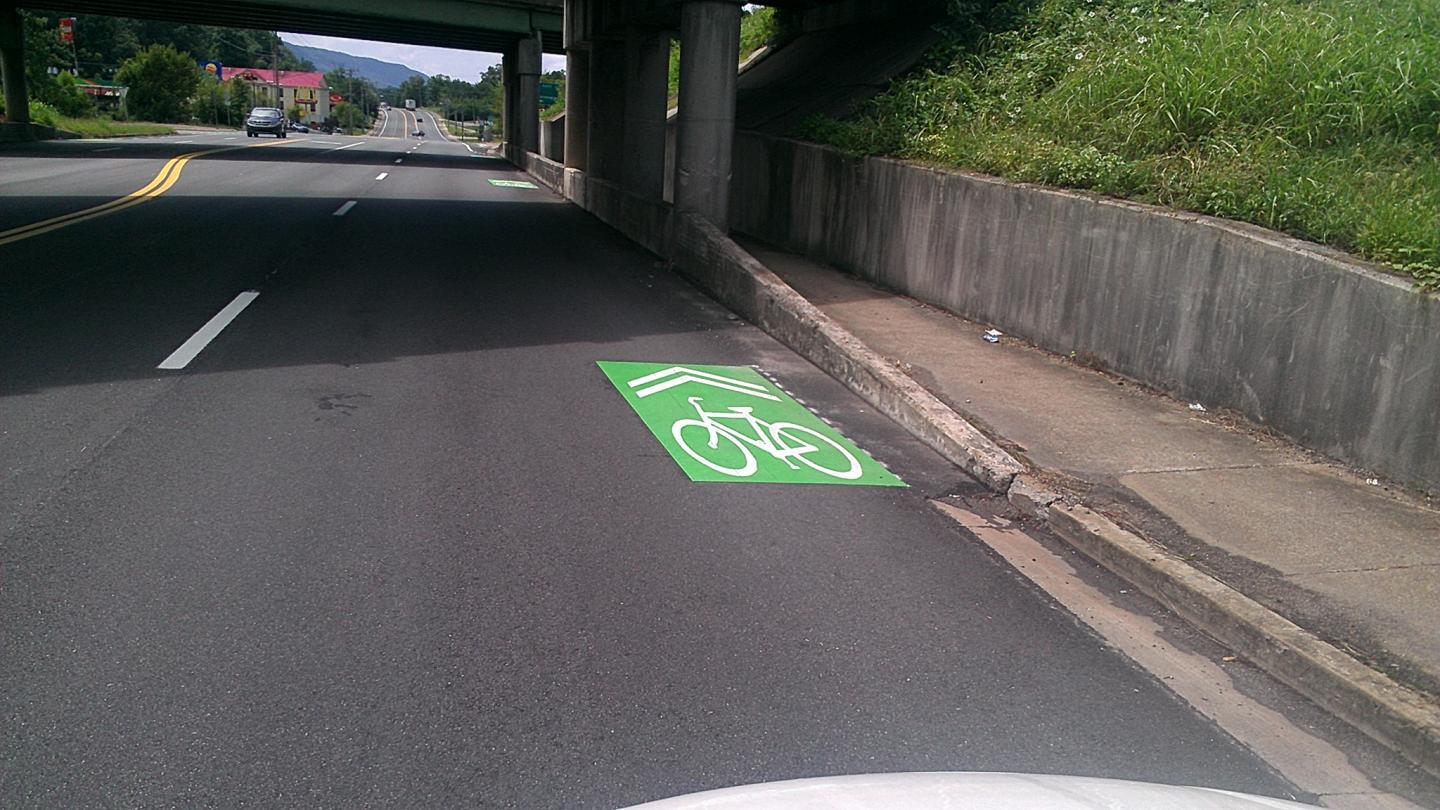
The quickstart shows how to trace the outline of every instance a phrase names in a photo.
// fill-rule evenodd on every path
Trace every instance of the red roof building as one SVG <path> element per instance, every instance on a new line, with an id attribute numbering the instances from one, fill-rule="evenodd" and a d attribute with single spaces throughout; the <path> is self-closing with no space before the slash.
<path id="1" fill-rule="evenodd" d="M 323 73 L 310 71 L 290 71 L 282 70 L 280 83 L 281 87 L 291 87 L 321 89 L 328 89 Z M 274 85 L 274 70 L 264 68 L 232 67 L 226 66 L 224 70 L 224 79 L 242 78 L 248 80 Z"/>
<path id="2" fill-rule="evenodd" d="M 293 107 L 299 107 L 304 111 L 303 120 L 309 123 L 318 123 L 331 116 L 331 96 L 323 73 L 311 71 L 280 71 L 279 83 L 282 96 L 277 104 L 275 92 L 275 73 L 272 69 L 228 66 L 223 69 L 223 77 L 226 81 L 238 79 L 251 85 L 256 93 L 254 106 L 274 106 L 286 111 Z"/>

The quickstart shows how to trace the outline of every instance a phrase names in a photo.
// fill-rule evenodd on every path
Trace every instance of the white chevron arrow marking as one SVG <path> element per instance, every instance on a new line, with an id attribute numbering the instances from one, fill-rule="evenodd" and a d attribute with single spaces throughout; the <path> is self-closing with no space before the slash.
<path id="1" fill-rule="evenodd" d="M 779 401 L 779 397 L 770 394 L 762 385 L 680 366 L 674 366 L 667 369 L 652 373 L 628 382 L 629 387 L 636 389 L 636 397 L 641 398 L 690 382 L 709 386 L 768 400 Z"/>

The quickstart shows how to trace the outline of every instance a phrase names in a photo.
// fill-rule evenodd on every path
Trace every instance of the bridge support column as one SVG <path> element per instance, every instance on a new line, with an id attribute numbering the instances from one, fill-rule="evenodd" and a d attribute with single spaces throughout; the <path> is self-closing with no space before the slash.
<path id="1" fill-rule="evenodd" d="M 525 152 L 539 152 L 539 125 L 538 86 L 541 69 L 541 47 L 539 34 L 519 40 L 516 47 L 516 68 L 517 102 L 515 112 L 518 123 L 515 132 L 517 139 L 517 164 L 524 165 Z"/>
<path id="2" fill-rule="evenodd" d="M 624 152 L 625 84 L 625 44 L 623 40 L 598 39 L 592 43 L 591 55 L 589 137 L 589 171 L 593 176 L 614 182 L 623 182 L 623 167 L 627 157 Z"/>
<path id="3" fill-rule="evenodd" d="M 625 77 L 623 185 L 631 192 L 652 200 L 662 200 L 664 187 L 668 68 L 670 43 L 669 33 L 632 28 L 627 33 L 625 41 Z"/>
<path id="4" fill-rule="evenodd" d="M 503 155 L 518 166 L 515 150 L 517 138 L 516 125 L 518 120 L 515 111 L 518 92 L 515 78 L 517 49 L 513 43 L 502 52 L 501 69 L 501 85 L 502 97 L 501 102 Z"/>
<path id="5" fill-rule="evenodd" d="M 582 170 L 588 169 L 590 101 L 590 54 L 587 49 L 574 48 L 567 50 L 564 161 L 566 167 Z"/>
<path id="6" fill-rule="evenodd" d="M 740 12 L 740 4 L 725 0 L 688 0 L 681 9 L 680 79 L 674 196 L 677 209 L 700 214 L 723 230 L 728 228 L 729 185 L 732 165 Z"/>
<path id="7" fill-rule="evenodd" d="M 28 125 L 29 119 L 23 44 L 23 22 L 16 6 L 6 3 L 0 3 L 0 70 L 3 74 L 3 85 L 7 119 L 10 124 Z M 17 130 L 27 130 L 26 126 L 7 128 Z"/>

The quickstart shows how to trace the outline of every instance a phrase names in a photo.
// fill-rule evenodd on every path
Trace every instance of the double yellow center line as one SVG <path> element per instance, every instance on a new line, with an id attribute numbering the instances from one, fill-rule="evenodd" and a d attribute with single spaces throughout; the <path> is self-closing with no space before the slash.
<path id="1" fill-rule="evenodd" d="M 123 197 L 92 207 L 0 232 L 0 245 L 8 244 L 116 212 L 148 201 L 165 193 L 177 182 L 185 166 L 195 158 L 226 151 L 284 144 L 283 139 L 261 144 L 223 147 L 187 153 L 170 159 L 147 185 Z"/>

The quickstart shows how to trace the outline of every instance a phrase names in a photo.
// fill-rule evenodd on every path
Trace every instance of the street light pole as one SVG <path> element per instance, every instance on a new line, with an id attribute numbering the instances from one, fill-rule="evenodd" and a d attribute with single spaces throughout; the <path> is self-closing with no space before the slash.
<path id="1" fill-rule="evenodd" d="M 283 103 L 283 92 L 281 83 L 280 68 L 278 61 L 278 50 L 280 39 L 277 31 L 272 42 L 272 71 L 274 75 L 274 84 L 276 95 L 276 106 L 281 112 L 283 118 L 286 114 Z"/>

